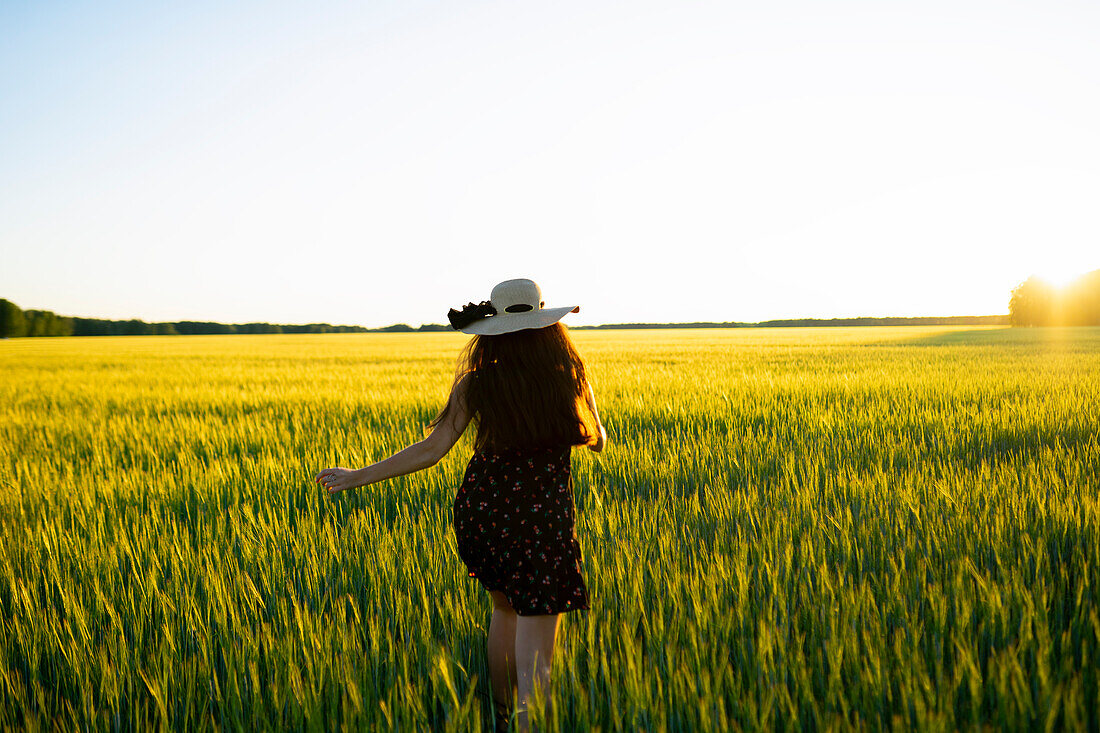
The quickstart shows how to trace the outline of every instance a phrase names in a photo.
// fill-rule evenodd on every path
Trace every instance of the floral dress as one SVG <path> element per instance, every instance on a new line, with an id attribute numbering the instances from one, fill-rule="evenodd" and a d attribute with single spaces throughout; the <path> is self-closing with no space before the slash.
<path id="1" fill-rule="evenodd" d="M 453 505 L 454 529 L 459 553 L 471 577 L 475 578 L 488 590 L 502 592 L 519 615 L 553 614 L 589 608 L 588 592 L 581 574 L 581 554 L 574 528 L 574 508 L 569 446 L 532 450 L 504 450 L 492 453 L 473 453 Z"/>

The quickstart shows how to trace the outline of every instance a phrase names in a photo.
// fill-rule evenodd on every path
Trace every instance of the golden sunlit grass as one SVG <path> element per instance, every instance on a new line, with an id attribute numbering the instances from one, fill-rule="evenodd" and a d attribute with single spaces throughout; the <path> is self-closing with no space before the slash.
<path id="1" fill-rule="evenodd" d="M 573 332 L 589 363 L 612 443 L 604 456 L 574 453 L 578 527 L 593 610 L 566 616 L 554 672 L 557 726 L 579 730 L 727 730 L 733 728 L 1097 728 L 1100 693 L 1100 506 L 1096 395 L 1100 393 L 1100 329 L 823 329 Z M 126 729 L 143 727 L 475 730 L 490 718 L 484 648 L 489 602 L 466 575 L 453 547 L 450 506 L 471 448 L 467 436 L 438 467 L 332 500 L 310 480 L 318 468 L 378 460 L 416 439 L 447 393 L 463 337 L 455 334 L 17 339 L 0 347 L 0 727 Z"/>

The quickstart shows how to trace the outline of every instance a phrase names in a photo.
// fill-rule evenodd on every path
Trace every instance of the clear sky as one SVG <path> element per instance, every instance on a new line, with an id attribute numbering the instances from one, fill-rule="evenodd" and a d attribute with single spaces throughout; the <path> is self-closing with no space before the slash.
<path id="1" fill-rule="evenodd" d="M 0 295 L 25 307 L 106 318 L 386 324 L 444 322 L 447 308 L 486 298 L 497 281 L 527 276 L 541 283 L 548 306 L 581 304 L 569 323 L 1005 313 L 1011 287 L 1034 272 L 1058 279 L 1100 267 L 1100 3 L 995 0 L 705 2 L 278 2 L 11 2 L 0 3 Z"/>

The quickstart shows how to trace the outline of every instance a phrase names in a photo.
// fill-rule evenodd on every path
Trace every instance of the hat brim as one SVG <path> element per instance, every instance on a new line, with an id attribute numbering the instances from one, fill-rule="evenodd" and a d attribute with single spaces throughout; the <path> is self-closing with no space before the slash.
<path id="1" fill-rule="evenodd" d="M 579 306 L 568 307 L 546 308 L 519 313 L 509 313 L 505 312 L 483 318 L 470 324 L 464 328 L 460 329 L 463 333 L 477 335 L 498 335 L 523 330 L 544 328 L 560 321 L 567 313 L 580 311 Z"/>

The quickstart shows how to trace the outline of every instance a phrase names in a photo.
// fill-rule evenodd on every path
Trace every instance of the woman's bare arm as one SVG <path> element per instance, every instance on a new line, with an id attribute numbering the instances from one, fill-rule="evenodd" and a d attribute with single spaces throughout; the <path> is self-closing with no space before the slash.
<path id="1" fill-rule="evenodd" d="M 601 420 L 597 409 L 593 390 L 591 384 L 589 384 L 586 399 L 596 421 L 598 433 L 596 443 L 587 445 L 589 449 L 595 452 L 602 452 L 606 444 L 607 438 L 606 431 Z"/>
<path id="2" fill-rule="evenodd" d="M 315 481 L 325 486 L 331 495 L 347 489 L 365 486 L 391 478 L 416 472 L 435 465 L 445 456 L 462 435 L 470 421 L 465 399 L 465 377 L 455 384 L 449 397 L 450 408 L 445 418 L 428 436 L 384 460 L 357 470 L 342 468 L 328 468 L 321 471 L 315 476 Z"/>

